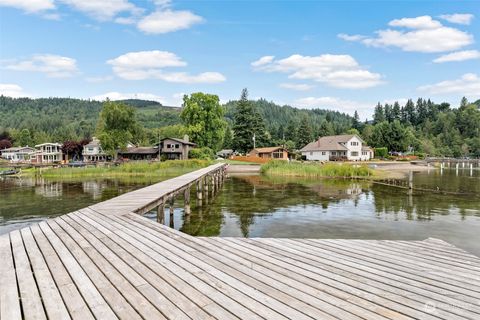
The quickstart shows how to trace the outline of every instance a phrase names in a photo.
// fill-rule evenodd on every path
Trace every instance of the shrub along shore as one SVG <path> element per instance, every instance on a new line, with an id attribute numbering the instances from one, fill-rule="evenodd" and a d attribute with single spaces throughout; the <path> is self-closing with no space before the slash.
<path id="1" fill-rule="evenodd" d="M 328 163 L 326 164 L 312 163 L 290 162 L 284 161 L 271 161 L 261 166 L 261 172 L 268 175 L 283 176 L 313 177 L 338 178 L 362 178 L 371 177 L 374 175 L 374 171 L 370 169 L 364 164 L 360 165 L 356 165 L 341 163 Z"/>
<path id="2" fill-rule="evenodd" d="M 146 162 L 144 161 L 123 163 L 118 165 L 95 167 L 83 167 L 77 168 L 73 167 L 53 168 L 46 169 L 41 171 L 41 176 L 47 178 L 58 178 L 62 179 L 83 178 L 96 178 L 100 177 L 104 178 L 125 177 L 167 177 L 180 175 L 203 168 L 213 163 L 207 160 L 170 160 L 172 161 L 154 162 Z"/>

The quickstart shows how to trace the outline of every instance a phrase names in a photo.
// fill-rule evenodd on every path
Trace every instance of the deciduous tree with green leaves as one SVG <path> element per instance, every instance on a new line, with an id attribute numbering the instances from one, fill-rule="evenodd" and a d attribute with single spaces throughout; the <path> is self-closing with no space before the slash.
<path id="1" fill-rule="evenodd" d="M 97 135 L 101 142 L 103 150 L 116 158 L 118 150 L 125 149 L 129 142 L 135 142 L 137 136 L 138 137 L 141 130 L 136 120 L 134 108 L 120 102 L 115 102 L 107 100 L 103 105 L 97 125 Z"/>
<path id="2" fill-rule="evenodd" d="M 184 125 L 192 141 L 196 143 L 200 147 L 207 147 L 217 152 L 222 147 L 226 124 L 224 117 L 224 109 L 220 104 L 218 95 L 208 94 L 199 92 L 189 95 L 191 96 L 185 95 L 183 99 L 183 105 L 181 115 L 180 115 Z"/>

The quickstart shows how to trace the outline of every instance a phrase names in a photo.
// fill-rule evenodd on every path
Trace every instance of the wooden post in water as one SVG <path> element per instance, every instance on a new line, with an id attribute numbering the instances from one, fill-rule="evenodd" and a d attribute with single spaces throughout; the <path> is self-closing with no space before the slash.
<path id="1" fill-rule="evenodd" d="M 202 179 L 198 179 L 196 183 L 197 201 L 198 199 L 201 206 L 203 195 L 203 183 Z"/>
<path id="2" fill-rule="evenodd" d="M 216 191 L 215 176 L 215 172 L 212 172 L 214 173 L 210 176 L 211 180 L 212 194 L 212 199 L 214 196 Z"/>
<path id="3" fill-rule="evenodd" d="M 165 211 L 164 205 L 165 207 L 164 199 L 162 199 L 162 201 L 157 208 L 157 222 L 163 224 L 164 224 L 164 209 Z"/>
<path id="4" fill-rule="evenodd" d="M 209 175 L 206 175 L 203 181 L 204 183 L 204 191 L 205 199 L 205 203 L 208 204 L 209 190 Z"/>
<path id="5" fill-rule="evenodd" d="M 409 171 L 409 184 L 408 186 L 409 190 L 413 190 L 413 172 L 411 171 Z"/>
<path id="6" fill-rule="evenodd" d="M 169 207 L 170 219 L 173 219 L 174 211 L 174 205 L 175 199 L 174 195 L 172 195 L 169 200 Z"/>
<path id="7" fill-rule="evenodd" d="M 187 187 L 184 192 L 184 211 L 185 215 L 189 215 L 191 213 L 190 204 L 190 187 Z"/>

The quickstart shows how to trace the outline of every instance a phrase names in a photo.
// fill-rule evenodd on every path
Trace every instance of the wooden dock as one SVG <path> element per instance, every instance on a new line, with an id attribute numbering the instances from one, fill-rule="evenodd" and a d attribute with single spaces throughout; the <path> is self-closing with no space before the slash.
<path id="1" fill-rule="evenodd" d="M 162 209 L 176 195 L 194 186 L 198 197 L 206 197 L 205 188 L 218 188 L 223 178 L 223 166 L 215 165 L 52 219 L 0 236 L 0 319 L 10 319 L 276 319 L 480 319 L 480 259 L 440 240 L 407 241 L 213 238 L 192 237 L 145 218 L 140 214 L 158 207 Z"/>

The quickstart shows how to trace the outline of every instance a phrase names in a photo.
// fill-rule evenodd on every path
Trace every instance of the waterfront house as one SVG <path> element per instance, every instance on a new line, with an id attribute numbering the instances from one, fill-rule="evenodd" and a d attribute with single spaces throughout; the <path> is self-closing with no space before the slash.
<path id="1" fill-rule="evenodd" d="M 340 135 L 320 137 L 317 141 L 310 143 L 301 149 L 300 151 L 302 155 L 306 160 L 329 161 L 345 160 L 352 161 L 366 161 L 372 159 L 374 156 L 373 151 L 358 135 L 352 134 L 354 135 Z"/>
<path id="2" fill-rule="evenodd" d="M 172 138 L 166 138 L 160 141 L 160 151 L 162 158 L 170 160 L 184 160 L 188 159 L 188 154 L 191 149 L 196 147 L 196 144 L 189 141 L 189 137 L 185 134 L 184 139 Z"/>
<path id="3" fill-rule="evenodd" d="M 44 143 L 35 146 L 35 151 L 30 154 L 30 161 L 35 164 L 56 163 L 63 161 L 63 153 L 61 149 L 62 145 L 58 143 Z"/>
<path id="4" fill-rule="evenodd" d="M 217 157 L 222 157 L 220 158 L 226 159 L 230 158 L 234 153 L 235 152 L 231 149 L 223 149 L 216 153 Z"/>
<path id="5" fill-rule="evenodd" d="M 14 147 L 8 148 L 1 150 L 1 158 L 2 158 L 11 162 L 14 163 L 29 162 L 30 160 L 30 154 L 35 151 L 35 149 L 27 146 L 25 147 Z"/>
<path id="6" fill-rule="evenodd" d="M 142 147 L 130 146 L 123 150 L 119 151 L 118 153 L 118 157 L 123 159 L 134 160 L 150 160 L 155 159 L 159 157 L 158 147 L 157 146 L 153 147 Z"/>
<path id="7" fill-rule="evenodd" d="M 89 162 L 106 161 L 107 159 L 107 155 L 103 150 L 101 146 L 100 140 L 95 137 L 93 137 L 91 142 L 87 143 L 89 144 L 84 145 L 82 153 L 83 159 L 85 162 Z"/>
<path id="8" fill-rule="evenodd" d="M 257 157 L 265 159 L 286 160 L 288 160 L 288 152 L 284 147 L 278 146 L 280 147 L 274 147 L 256 148 L 250 151 L 248 155 L 250 157 Z"/>

